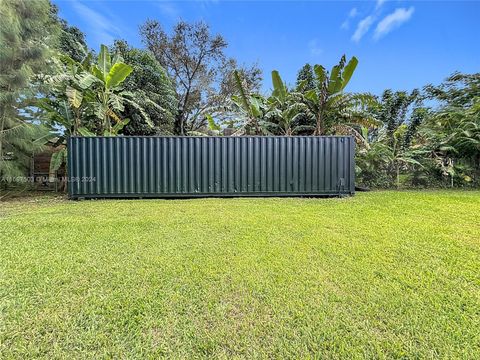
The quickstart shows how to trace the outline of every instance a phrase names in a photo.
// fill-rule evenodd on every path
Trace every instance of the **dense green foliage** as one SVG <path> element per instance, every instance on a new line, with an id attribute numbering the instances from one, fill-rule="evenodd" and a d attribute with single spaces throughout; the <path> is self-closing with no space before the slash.
<path id="1" fill-rule="evenodd" d="M 410 95 L 403 91 L 395 92 L 386 89 L 379 100 L 370 110 L 374 117 L 378 119 L 380 126 L 369 130 L 365 129 L 366 144 L 357 151 L 358 174 L 361 181 L 371 186 L 378 187 L 388 187 L 395 183 L 399 188 L 401 171 L 405 170 L 414 165 L 421 166 L 416 157 L 425 156 L 425 152 L 412 146 L 412 142 L 423 119 L 427 114 L 426 110 L 420 106 L 421 101 L 419 92 L 415 90 Z"/>
<path id="2" fill-rule="evenodd" d="M 377 188 L 402 187 L 471 187 L 480 185 L 480 74 L 455 73 L 439 85 L 428 85 L 410 92 L 385 90 L 381 96 L 348 92 L 347 87 L 359 63 L 355 56 L 349 60 L 344 56 L 328 71 L 325 66 L 305 64 L 298 72 L 295 86 L 286 85 L 277 71 L 272 71 L 272 90 L 270 94 L 260 93 L 262 74 L 256 65 L 246 66 L 225 55 L 228 42 L 219 34 L 212 34 L 207 24 L 179 21 L 169 33 L 155 20 L 148 20 L 141 27 L 140 32 L 147 49 L 137 49 L 118 39 L 110 48 L 102 46 L 97 56 L 87 48 L 83 33 L 59 17 L 57 8 L 46 0 L 33 2 L 5 1 L 1 3 L 2 18 L 0 59 L 2 64 L 1 75 L 0 174 L 25 174 L 32 153 L 41 149 L 47 138 L 55 136 L 56 145 L 65 144 L 67 136 L 98 135 L 221 135 L 226 127 L 233 135 L 352 135 L 357 143 L 357 182 L 361 185 Z M 66 149 L 52 157 L 52 171 L 65 160 Z"/>
<path id="3" fill-rule="evenodd" d="M 450 186 L 471 187 L 480 185 L 480 93 L 479 89 L 480 74 L 467 75 L 455 73 L 439 86 L 427 85 L 422 92 L 414 91 L 412 93 L 385 91 L 372 113 L 381 121 L 381 127 L 365 130 L 365 138 L 369 140 L 368 146 L 358 149 L 357 154 L 358 177 L 360 182 L 368 186 L 379 187 L 403 186 L 407 187 Z M 425 107 L 425 98 L 436 101 L 438 105 L 434 108 Z"/>
<path id="4" fill-rule="evenodd" d="M 48 134 L 39 124 L 35 124 L 29 116 L 30 110 L 35 93 L 35 88 L 30 82 L 32 75 L 47 68 L 46 61 L 50 31 L 54 33 L 56 29 L 50 24 L 50 10 L 48 1 L 8 0 L 1 0 L 0 5 L 0 63 L 1 67 L 0 80 L 0 181 L 7 177 L 24 175 L 33 153 L 42 149 Z"/>
<path id="5" fill-rule="evenodd" d="M 459 185 L 470 184 L 480 185 L 480 73 L 474 74 L 466 74 L 456 73 L 446 79 L 444 83 L 437 87 L 429 85 L 425 89 L 428 96 L 439 101 L 440 106 L 427 120 L 421 130 L 421 134 L 429 145 L 430 157 L 435 163 L 443 175 L 448 174 L 452 182 Z"/>
<path id="6" fill-rule="evenodd" d="M 315 89 L 316 85 L 312 66 L 311 65 L 307 63 L 300 69 L 297 75 L 296 85 L 297 89 L 305 92 L 308 91 Z"/>
<path id="7" fill-rule="evenodd" d="M 58 36 L 58 41 L 56 47 L 60 52 L 67 55 L 77 62 L 80 62 L 84 59 L 88 52 L 88 48 L 86 43 L 85 36 L 82 31 L 78 28 L 74 26 L 70 26 L 66 21 L 58 16 L 58 7 L 54 5 L 51 5 L 51 15 L 55 23 L 58 24 L 59 29 Z"/>
<path id="8" fill-rule="evenodd" d="M 346 199 L 233 199 L 54 202 L 42 201 L 8 202 L 0 207 L 0 294 L 2 309 L 0 332 L 0 358 L 288 358 L 421 358 L 476 359 L 480 357 L 479 339 L 480 233 L 480 192 L 373 192 Z"/>
<path id="9" fill-rule="evenodd" d="M 146 122 L 140 111 L 136 107 L 126 104 L 124 114 L 130 121 L 123 130 L 124 135 L 141 135 L 174 134 L 174 127 L 175 117 L 177 113 L 177 107 L 176 94 L 171 80 L 165 71 L 152 54 L 146 51 L 130 47 L 125 41 L 117 41 L 112 51 L 122 57 L 125 62 L 133 67 L 133 71 L 123 84 L 124 88 L 131 92 L 136 92 L 135 98 L 138 103 L 148 115 L 153 125 L 152 127 Z"/>

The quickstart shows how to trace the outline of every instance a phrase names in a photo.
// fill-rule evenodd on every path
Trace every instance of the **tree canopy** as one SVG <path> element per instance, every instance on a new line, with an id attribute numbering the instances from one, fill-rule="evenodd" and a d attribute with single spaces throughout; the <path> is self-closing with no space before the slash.
<path id="1" fill-rule="evenodd" d="M 4 0 L 0 4 L 2 19 L 0 25 L 0 177 L 26 174 L 32 154 L 41 150 L 48 139 L 55 137 L 56 145 L 65 145 L 68 136 L 179 135 L 205 136 L 214 134 L 291 136 L 298 135 L 351 135 L 356 139 L 357 180 L 359 184 L 376 187 L 445 186 L 480 186 L 480 74 L 453 73 L 440 84 L 428 84 L 421 89 L 406 91 L 387 89 L 379 96 L 349 91 L 348 85 L 361 63 L 355 56 L 348 58 L 344 55 L 331 67 L 321 64 L 306 64 L 299 70 L 294 85 L 285 83 L 278 71 L 272 70 L 268 85 L 272 91 L 264 91 L 262 72 L 257 64 L 240 64 L 237 59 L 226 56 L 227 40 L 220 34 L 213 34 L 207 23 L 180 21 L 170 29 L 164 29 L 157 20 L 148 20 L 141 26 L 140 32 L 145 48 L 137 48 L 120 39 L 109 46 L 103 45 L 97 50 L 88 49 L 83 31 L 69 24 L 58 15 L 58 8 L 47 1 Z M 54 172 L 65 160 L 68 149 L 64 147 L 53 155 L 51 163 Z"/>
<path id="2" fill-rule="evenodd" d="M 50 34 L 58 31 L 50 20 L 50 5 L 48 1 L 5 0 L 0 3 L 0 12 L 2 20 L 0 24 L 0 62 L 1 66 L 0 81 L 0 177 L 23 175 L 32 154 L 42 149 L 48 135 L 40 124 L 34 123 L 28 115 L 32 101 L 36 94 L 31 82 L 32 77 L 35 73 L 46 71 L 49 46 L 53 45 Z"/>

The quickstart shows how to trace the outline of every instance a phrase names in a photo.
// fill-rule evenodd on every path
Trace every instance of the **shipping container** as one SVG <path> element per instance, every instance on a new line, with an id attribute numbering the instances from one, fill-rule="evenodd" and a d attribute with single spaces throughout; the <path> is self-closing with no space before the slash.
<path id="1" fill-rule="evenodd" d="M 68 144 L 68 189 L 70 198 L 76 199 L 80 198 L 207 197 L 268 196 L 330 196 L 353 195 L 355 189 L 354 138 L 347 136 L 297 136 L 287 137 L 265 136 L 225 137 L 181 137 L 173 136 L 151 137 L 134 136 L 130 137 L 119 136 L 115 137 L 70 137 Z"/>

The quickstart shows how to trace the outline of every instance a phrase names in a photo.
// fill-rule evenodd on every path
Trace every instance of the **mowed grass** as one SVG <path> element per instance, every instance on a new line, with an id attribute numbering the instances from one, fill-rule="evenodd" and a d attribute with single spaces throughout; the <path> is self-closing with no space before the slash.
<path id="1" fill-rule="evenodd" d="M 361 193 L 350 199 L 242 199 L 55 201 L 17 201 L 0 204 L 0 358 L 190 358 L 194 357 L 353 358 L 480 358 L 480 192 L 383 192 Z"/>

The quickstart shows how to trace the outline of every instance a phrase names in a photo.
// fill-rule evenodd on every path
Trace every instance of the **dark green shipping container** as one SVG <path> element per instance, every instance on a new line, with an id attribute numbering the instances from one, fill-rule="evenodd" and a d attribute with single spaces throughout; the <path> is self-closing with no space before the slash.
<path id="1" fill-rule="evenodd" d="M 328 196 L 353 195 L 355 187 L 354 139 L 348 136 L 328 137 L 300 136 L 296 137 L 252 136 L 248 137 L 70 137 L 68 147 L 69 197 L 74 198 L 182 197 L 233 196 Z"/>

